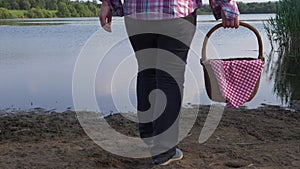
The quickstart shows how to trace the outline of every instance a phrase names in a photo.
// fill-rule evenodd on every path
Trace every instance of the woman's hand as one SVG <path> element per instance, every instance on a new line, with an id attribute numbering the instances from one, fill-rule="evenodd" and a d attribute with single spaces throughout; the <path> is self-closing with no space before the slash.
<path id="1" fill-rule="evenodd" d="M 110 27 L 112 19 L 112 12 L 108 3 L 107 0 L 102 0 L 102 2 L 101 9 L 99 14 L 99 18 L 101 25 L 106 31 L 111 32 L 111 28 Z"/>
<path id="2" fill-rule="evenodd" d="M 239 20 L 238 16 L 235 16 L 237 17 L 231 20 L 229 20 L 227 19 L 225 14 L 223 10 L 221 10 L 222 20 L 222 24 L 224 28 L 238 28 L 239 26 Z"/>

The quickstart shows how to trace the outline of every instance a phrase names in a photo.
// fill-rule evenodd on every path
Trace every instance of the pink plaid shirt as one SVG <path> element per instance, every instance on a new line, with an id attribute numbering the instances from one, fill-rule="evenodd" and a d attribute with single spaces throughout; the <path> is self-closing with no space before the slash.
<path id="1" fill-rule="evenodd" d="M 129 15 L 135 18 L 150 20 L 185 17 L 190 14 L 202 6 L 202 0 L 143 0 L 124 0 L 124 4 L 122 4 L 121 0 L 107 0 L 111 7 L 113 13 L 119 16 Z M 239 11 L 235 0 L 210 0 L 210 4 L 213 12 L 216 19 L 221 19 L 221 10 L 225 11 L 225 14 L 228 19 L 232 19 L 239 15 Z"/>

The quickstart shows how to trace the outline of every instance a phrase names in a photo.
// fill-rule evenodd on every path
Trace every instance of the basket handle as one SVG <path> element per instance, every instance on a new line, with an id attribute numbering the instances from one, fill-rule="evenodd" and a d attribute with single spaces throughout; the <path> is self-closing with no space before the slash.
<path id="1" fill-rule="evenodd" d="M 245 27 L 253 31 L 257 38 L 259 47 L 259 52 L 258 59 L 261 59 L 264 63 L 263 50 L 263 46 L 262 39 L 258 31 L 252 26 L 251 25 L 244 22 L 240 22 L 240 25 Z M 211 29 L 206 35 L 203 43 L 202 52 L 202 57 L 201 62 L 206 60 L 207 58 L 206 52 L 207 46 L 208 41 L 210 37 L 213 33 L 214 32 L 218 29 L 222 27 L 222 23 L 221 23 L 219 24 L 218 24 Z"/>

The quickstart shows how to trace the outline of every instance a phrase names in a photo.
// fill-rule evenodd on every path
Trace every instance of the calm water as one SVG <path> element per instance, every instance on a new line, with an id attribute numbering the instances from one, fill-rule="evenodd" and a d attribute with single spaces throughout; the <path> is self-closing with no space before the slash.
<path id="1" fill-rule="evenodd" d="M 119 18 L 115 18 L 113 24 L 113 33 L 109 34 L 100 29 L 97 18 L 73 18 L 69 19 L 48 19 L 4 20 L 0 21 L 0 77 L 1 81 L 0 88 L 0 109 L 29 109 L 35 107 L 41 107 L 47 109 L 55 109 L 62 112 L 68 108 L 73 108 L 72 93 L 72 77 L 76 61 L 81 51 L 85 44 L 93 50 L 108 54 L 104 61 L 100 66 L 95 81 L 96 88 L 95 93 L 99 104 L 104 112 L 115 111 L 110 95 L 113 93 L 116 98 L 120 98 L 117 112 L 118 111 L 133 111 L 136 101 L 134 89 L 135 81 L 136 63 L 133 56 L 133 52 L 126 37 L 123 20 Z M 192 77 L 190 72 L 187 71 L 185 103 L 207 104 L 211 103 L 207 97 L 204 88 L 202 72 L 202 68 L 199 63 L 199 54 L 201 47 L 203 35 L 200 32 L 206 33 L 216 22 L 212 22 L 213 16 L 198 16 L 198 36 L 195 37 L 192 47 L 195 53 L 191 55 L 188 61 L 188 65 L 193 73 L 196 74 L 196 80 Z M 257 50 L 256 40 L 253 34 L 246 29 L 242 28 L 238 30 L 224 30 L 216 32 L 211 40 L 212 42 L 211 56 L 257 56 Z M 273 91 L 273 81 L 268 79 L 267 72 L 262 75 L 260 88 L 255 98 L 251 102 L 246 104 L 249 108 L 255 108 L 262 104 L 283 105 L 280 100 Z M 263 38 L 264 44 L 264 51 L 267 56 L 270 51 L 270 45 L 265 33 L 262 20 L 268 19 L 272 15 L 242 15 L 240 20 L 246 20 L 258 29 Z M 132 102 L 130 106 L 123 98 L 124 98 L 124 90 Z M 201 87 L 196 93 L 193 82 L 199 83 Z M 96 44 L 91 44 L 89 38 L 98 40 Z M 114 74 L 114 79 L 113 83 L 109 80 Z M 124 88 L 124 84 L 128 84 L 129 88 Z M 117 67 L 119 74 L 115 74 Z M 108 51 L 113 47 L 114 51 Z"/>

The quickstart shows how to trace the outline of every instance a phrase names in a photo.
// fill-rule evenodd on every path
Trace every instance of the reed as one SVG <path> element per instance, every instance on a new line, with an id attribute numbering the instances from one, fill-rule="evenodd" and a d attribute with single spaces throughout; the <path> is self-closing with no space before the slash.
<path id="1" fill-rule="evenodd" d="M 266 68 L 265 70 L 269 75 L 270 80 L 274 80 L 274 91 L 281 99 L 282 103 L 289 103 L 294 100 L 300 100 L 300 71 L 299 67 L 300 63 L 300 5 L 299 0 L 280 0 L 277 5 L 277 9 L 276 16 L 268 20 L 264 25 L 266 31 L 272 47 L 269 57 L 267 57 Z M 276 43 L 276 50 L 275 52 L 274 45 Z"/>
<path id="2" fill-rule="evenodd" d="M 270 40 L 279 43 L 279 45 L 288 45 L 291 47 L 297 47 L 299 48 L 295 50 L 299 50 L 300 38 L 300 5 L 299 0 L 280 0 L 277 4 L 277 10 L 275 18 L 270 18 L 265 26 L 265 30 L 266 30 Z"/>

